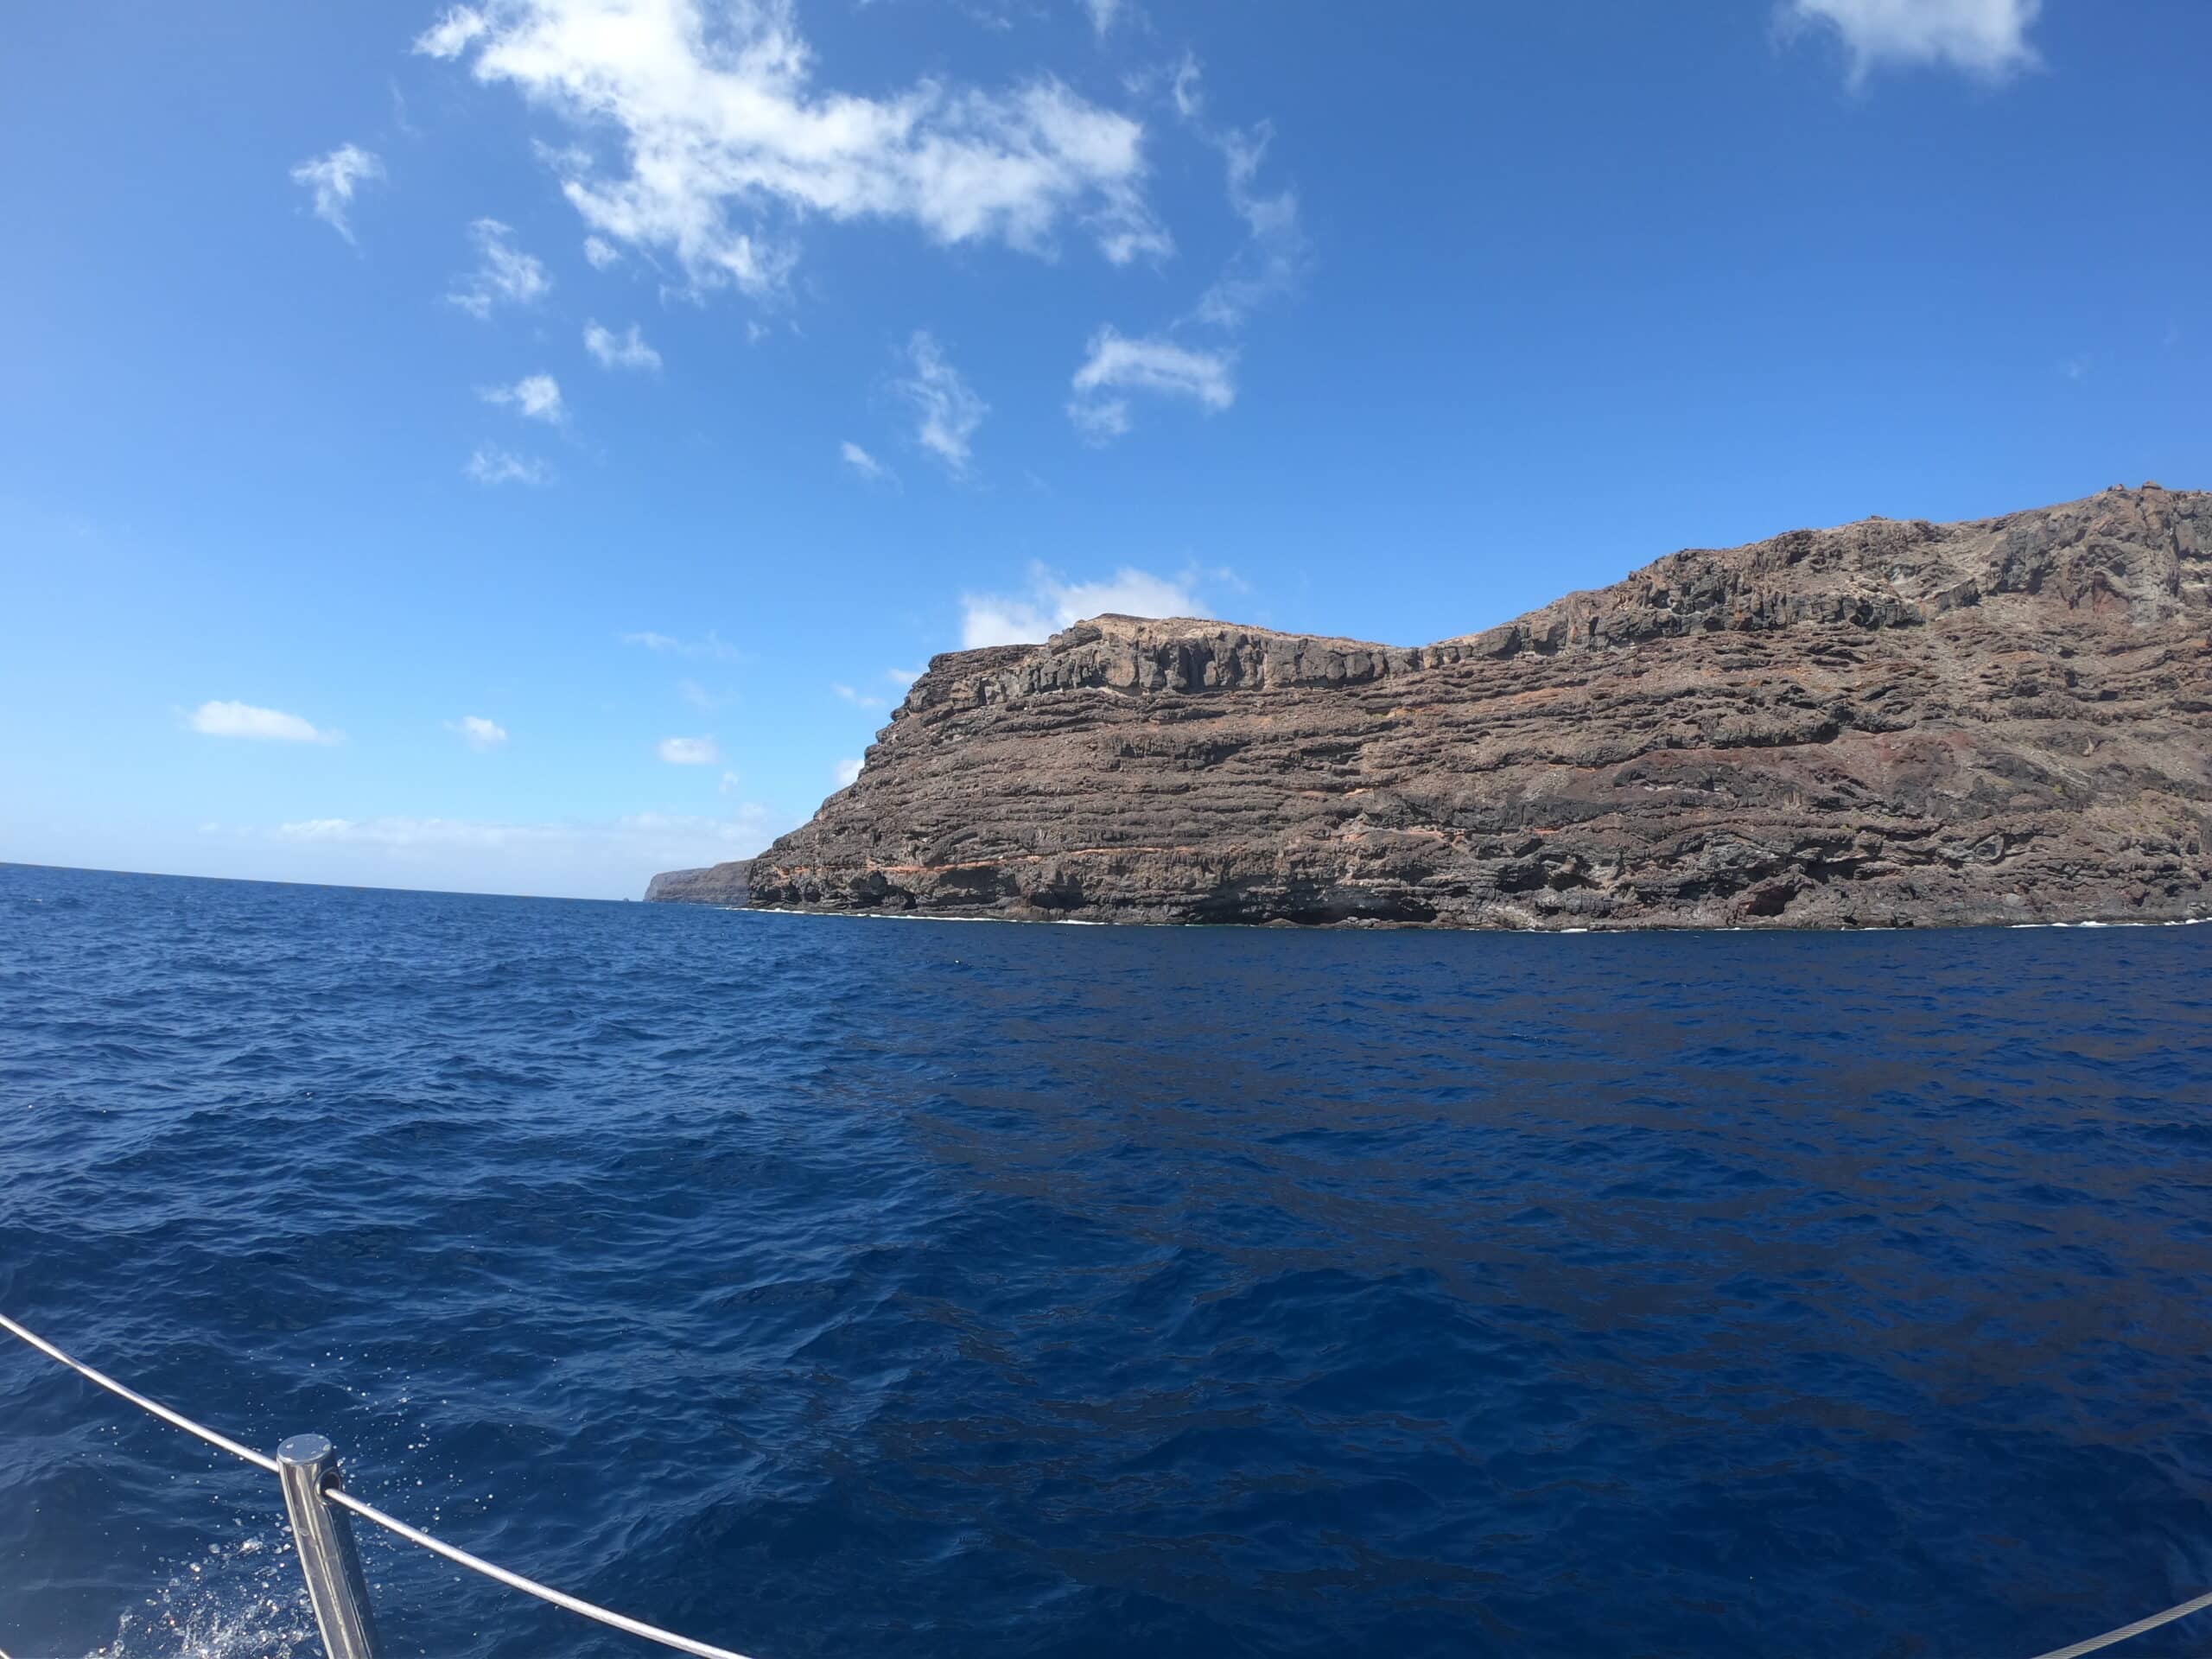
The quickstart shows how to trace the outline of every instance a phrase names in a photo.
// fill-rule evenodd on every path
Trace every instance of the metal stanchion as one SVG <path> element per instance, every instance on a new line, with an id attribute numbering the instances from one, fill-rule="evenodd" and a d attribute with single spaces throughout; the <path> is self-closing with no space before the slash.
<path id="1" fill-rule="evenodd" d="M 282 1488 L 298 1556 L 327 1659 L 378 1659 L 374 1630 L 348 1515 L 327 1502 L 325 1491 L 340 1484 L 340 1472 L 333 1443 L 318 1433 L 294 1435 L 277 1446 L 276 1456 Z"/>

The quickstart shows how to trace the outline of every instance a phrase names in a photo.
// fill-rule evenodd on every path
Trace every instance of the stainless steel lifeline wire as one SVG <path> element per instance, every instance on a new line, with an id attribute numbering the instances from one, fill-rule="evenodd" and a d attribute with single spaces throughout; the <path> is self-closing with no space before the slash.
<path id="1" fill-rule="evenodd" d="M 2076 1659 L 2081 1656 L 2094 1652 L 2176 1621 L 2195 1612 L 2212 1607 L 2212 1592 L 2208 1592 L 2134 1623 L 2039 1656 L 2034 1659 Z"/>
<path id="2" fill-rule="evenodd" d="M 596 1622 L 702 1659 L 747 1659 L 732 1650 L 684 1637 L 588 1602 L 492 1563 L 406 1524 L 334 1484 L 325 1488 L 321 1497 L 405 1541 L 499 1583 Z M 245 1446 L 142 1395 L 78 1360 L 7 1316 L 0 1313 L 0 1328 L 102 1388 L 172 1425 L 270 1474 L 282 1474 L 279 1461 Z M 2212 1592 L 2208 1592 L 2129 1624 L 2037 1656 L 2033 1659 L 2076 1659 L 2212 1607 Z"/>
<path id="3" fill-rule="evenodd" d="M 601 1623 L 703 1659 L 745 1659 L 725 1649 L 673 1633 L 590 1604 L 493 1564 L 415 1529 L 340 1489 L 327 1493 L 329 1499 L 406 1541 L 500 1583 Z"/>
<path id="4" fill-rule="evenodd" d="M 0 1327 L 42 1353 L 142 1409 L 272 1475 L 280 1472 L 276 1460 L 220 1434 L 143 1395 L 76 1359 L 5 1315 L 0 1315 Z"/>

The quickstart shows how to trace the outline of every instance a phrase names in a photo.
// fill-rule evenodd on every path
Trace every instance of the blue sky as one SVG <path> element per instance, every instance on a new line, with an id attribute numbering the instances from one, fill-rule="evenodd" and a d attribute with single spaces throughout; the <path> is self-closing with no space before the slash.
<path id="1" fill-rule="evenodd" d="M 2116 482 L 2212 480 L 2212 218 L 2197 79 L 2212 56 L 2212 10 L 2197 0 L 1763 0 L 1440 7 L 1066 0 L 499 0 L 482 5 L 149 7 L 87 0 L 16 16 L 0 75 L 11 140 L 0 180 L 0 859 L 302 880 L 620 897 L 658 868 L 748 854 L 834 790 L 932 652 L 1039 632 L 1096 609 L 1176 610 L 1408 644 L 1471 631 L 1669 552 L 1869 515 L 1968 517 L 2072 498 Z"/>

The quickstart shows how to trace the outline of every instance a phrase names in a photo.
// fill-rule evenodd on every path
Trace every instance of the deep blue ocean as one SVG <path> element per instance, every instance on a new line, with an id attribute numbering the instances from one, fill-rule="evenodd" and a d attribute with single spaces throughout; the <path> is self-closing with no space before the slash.
<path id="1" fill-rule="evenodd" d="M 2212 1586 L 2212 929 L 1562 936 L 963 925 L 0 869 L 0 1309 L 151 1395 L 259 1447 L 309 1428 L 338 1442 L 354 1491 L 470 1549 L 588 1597 L 764 1659 L 1466 1655 L 2024 1659 Z M 0 1648 L 19 1659 L 314 1654 L 275 1485 L 0 1337 Z M 460 1659 L 652 1652 L 362 1529 L 364 1553 L 390 1651 Z M 2208 1614 L 2120 1649 L 2132 1659 L 2204 1651 Z"/>

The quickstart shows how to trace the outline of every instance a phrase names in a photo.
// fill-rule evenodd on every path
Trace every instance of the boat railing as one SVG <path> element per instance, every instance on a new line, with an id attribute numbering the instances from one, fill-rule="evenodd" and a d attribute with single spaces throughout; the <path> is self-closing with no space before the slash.
<path id="1" fill-rule="evenodd" d="M 346 1491 L 334 1445 L 321 1434 L 302 1433 L 280 1442 L 273 1457 L 245 1446 L 123 1384 L 73 1357 L 7 1316 L 0 1314 L 0 1328 L 107 1391 L 228 1454 L 277 1478 L 295 1546 L 327 1659 L 378 1659 L 375 1627 L 350 1525 L 348 1511 L 413 1545 L 509 1587 L 609 1627 L 699 1659 L 747 1659 L 744 1655 L 618 1613 L 503 1567 L 411 1526 Z"/>
<path id="2" fill-rule="evenodd" d="M 295 1434 L 278 1444 L 274 1456 L 257 1452 L 128 1387 L 76 1358 L 7 1316 L 0 1314 L 0 1328 L 100 1388 L 218 1449 L 277 1478 L 295 1546 L 327 1659 L 378 1659 L 376 1631 L 347 1514 L 357 1516 L 407 1542 L 507 1586 L 666 1649 L 709 1659 L 747 1659 L 741 1654 L 622 1615 L 511 1571 L 412 1527 L 346 1491 L 335 1449 L 327 1439 L 316 1433 Z M 2210 1592 L 2128 1624 L 2037 1656 L 2034 1659 L 2076 1659 L 2212 1607 Z"/>

